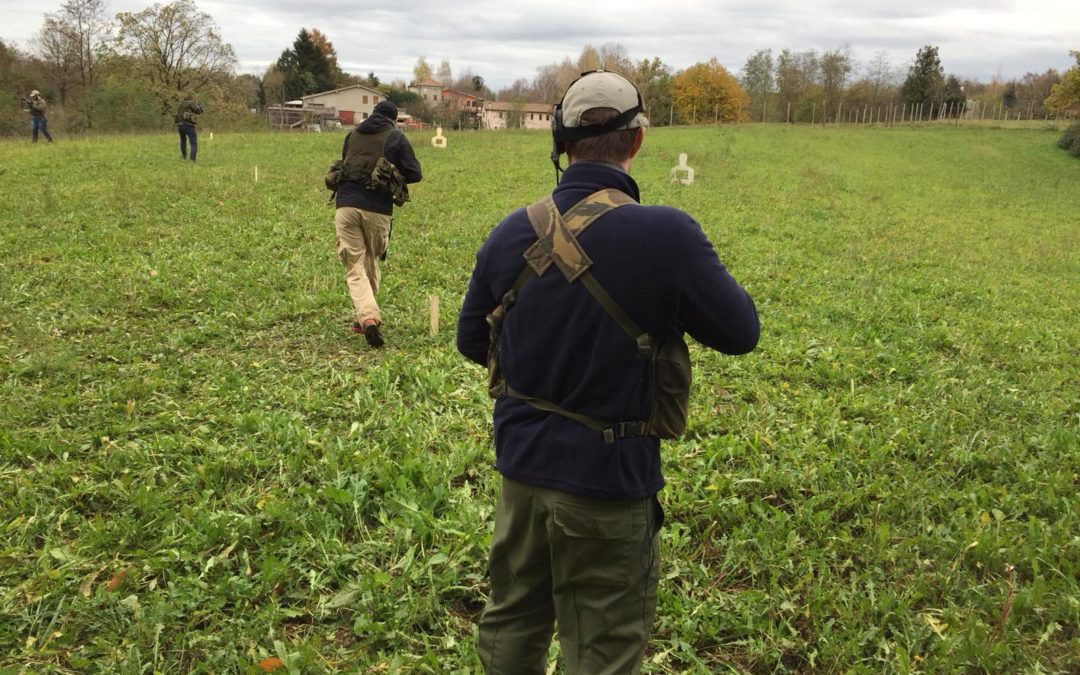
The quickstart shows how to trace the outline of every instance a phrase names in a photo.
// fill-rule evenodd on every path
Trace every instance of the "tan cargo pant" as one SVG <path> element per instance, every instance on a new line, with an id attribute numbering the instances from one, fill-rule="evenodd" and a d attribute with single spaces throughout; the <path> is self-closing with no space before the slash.
<path id="1" fill-rule="evenodd" d="M 361 324 L 369 318 L 381 323 L 380 311 L 375 298 L 380 284 L 380 271 L 378 258 L 386 252 L 391 221 L 391 216 L 363 210 L 353 207 L 338 207 L 335 214 L 335 222 L 337 241 L 337 254 L 344 266 L 347 285 L 354 311 L 354 321 Z"/>
<path id="2" fill-rule="evenodd" d="M 479 622 L 478 654 L 487 675 L 544 675 L 555 623 L 562 651 L 563 672 L 567 675 L 625 675 L 638 674 L 653 623 L 659 572 L 658 532 L 664 516 L 656 497 L 637 501 L 601 501 L 522 483 L 503 477 L 489 562 L 491 593 Z"/>

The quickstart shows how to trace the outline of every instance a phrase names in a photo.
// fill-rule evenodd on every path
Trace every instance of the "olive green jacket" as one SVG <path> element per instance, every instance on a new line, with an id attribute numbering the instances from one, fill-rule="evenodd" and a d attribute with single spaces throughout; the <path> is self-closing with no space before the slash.
<path id="1" fill-rule="evenodd" d="M 194 100 L 184 100 L 179 103 L 174 119 L 178 126 L 197 126 L 196 117 L 204 112 L 202 106 Z"/>
<path id="2" fill-rule="evenodd" d="M 30 107 L 30 114 L 34 117 L 44 117 L 46 113 L 47 103 L 41 96 L 29 99 Z"/>

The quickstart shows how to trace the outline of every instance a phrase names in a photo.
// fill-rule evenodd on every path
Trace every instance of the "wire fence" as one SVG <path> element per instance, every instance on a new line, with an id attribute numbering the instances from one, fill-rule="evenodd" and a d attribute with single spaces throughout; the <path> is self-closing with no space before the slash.
<path id="1" fill-rule="evenodd" d="M 1060 112 L 1050 113 L 1036 107 L 1034 103 L 1026 107 L 1007 106 L 1001 103 L 992 104 L 979 101 L 970 100 L 922 103 L 889 103 L 846 106 L 839 104 L 832 109 L 814 102 L 793 107 L 788 104 L 784 115 L 772 115 L 757 121 L 742 121 L 744 110 L 741 106 L 734 109 L 722 109 L 718 106 L 709 111 L 690 110 L 689 120 L 681 120 L 670 110 L 668 124 L 729 124 L 732 116 L 741 123 L 763 124 L 767 123 L 804 124 L 827 126 L 856 125 L 893 126 L 897 124 L 921 123 L 974 122 L 1070 122 L 1076 119 L 1075 115 Z"/>

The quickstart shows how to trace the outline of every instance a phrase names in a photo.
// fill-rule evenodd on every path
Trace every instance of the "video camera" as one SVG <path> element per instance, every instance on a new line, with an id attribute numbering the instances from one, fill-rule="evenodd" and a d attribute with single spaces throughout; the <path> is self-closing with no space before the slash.
<path id="1" fill-rule="evenodd" d="M 29 110 L 31 107 L 31 102 L 29 98 L 18 96 L 15 97 L 19 99 L 21 106 L 23 110 Z"/>

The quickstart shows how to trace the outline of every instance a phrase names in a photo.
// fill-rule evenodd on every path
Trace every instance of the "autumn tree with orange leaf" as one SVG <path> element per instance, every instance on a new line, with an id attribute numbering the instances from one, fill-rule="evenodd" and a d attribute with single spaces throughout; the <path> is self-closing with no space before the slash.
<path id="1" fill-rule="evenodd" d="M 673 78 L 671 91 L 676 113 L 684 122 L 692 124 L 703 123 L 745 121 L 749 119 L 748 112 L 749 97 L 736 78 L 713 57 L 706 63 L 697 63 L 680 72 Z"/>

